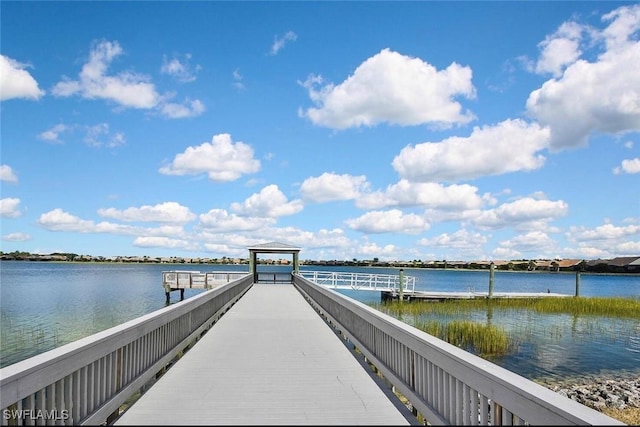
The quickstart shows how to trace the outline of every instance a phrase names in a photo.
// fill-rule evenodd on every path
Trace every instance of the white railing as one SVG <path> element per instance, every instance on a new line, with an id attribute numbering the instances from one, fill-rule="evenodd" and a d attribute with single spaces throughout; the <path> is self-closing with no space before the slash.
<path id="1" fill-rule="evenodd" d="M 256 274 L 256 283 L 287 283 L 292 284 L 292 277 L 291 272 L 262 272 L 258 271 Z"/>
<path id="2" fill-rule="evenodd" d="M 372 291 L 400 292 L 400 275 L 375 274 L 367 273 L 341 272 L 321 271 L 299 271 L 299 275 L 317 284 L 333 289 L 346 289 Z M 414 292 L 416 279 L 412 276 L 403 276 L 402 291 L 409 293 Z"/>
<path id="3" fill-rule="evenodd" d="M 220 271 L 210 272 L 188 271 L 172 270 L 174 271 L 162 271 L 162 283 L 163 287 L 173 289 L 197 288 L 200 289 L 210 289 L 218 285 L 224 284 L 238 279 L 250 273 L 239 271 Z"/>
<path id="4" fill-rule="evenodd" d="M 103 424 L 116 417 L 120 407 L 199 339 L 253 284 L 253 276 L 245 272 L 244 277 L 128 322 L 0 369 L 0 425 L 18 425 L 51 424 L 74 425 L 86 424 L 93 425 Z"/>
<path id="5" fill-rule="evenodd" d="M 559 425 L 574 424 L 609 425 L 625 425 L 619 421 L 576 402 L 532 381 L 461 349 L 370 307 L 311 281 L 301 274 L 294 274 L 294 284 L 316 310 L 365 356 L 431 425 Z"/>

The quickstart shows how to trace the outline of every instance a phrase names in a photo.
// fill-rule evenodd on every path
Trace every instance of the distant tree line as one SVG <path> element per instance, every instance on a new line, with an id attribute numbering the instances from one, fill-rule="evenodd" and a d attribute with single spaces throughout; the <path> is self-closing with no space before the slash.
<path id="1" fill-rule="evenodd" d="M 360 267 L 413 268 L 488 270 L 493 265 L 496 271 L 578 271 L 596 273 L 625 273 L 640 274 L 640 256 L 635 257 L 618 257 L 610 259 L 584 260 L 577 259 L 571 260 L 528 260 L 524 259 L 504 261 L 450 261 L 446 260 L 424 261 L 417 259 L 409 261 L 380 261 L 377 257 L 370 260 L 359 260 L 355 258 L 348 260 L 300 260 L 301 265 Z M 206 264 L 249 264 L 248 258 L 232 258 L 228 257 L 216 258 L 153 257 L 145 256 L 122 256 L 110 257 L 83 255 L 73 253 L 59 252 L 48 254 L 32 254 L 28 252 L 16 251 L 7 253 L 0 251 L 0 260 L 39 261 L 77 262 L 106 262 L 139 263 Z M 286 259 L 272 260 L 261 260 L 257 262 L 261 264 L 284 265 L 291 265 L 290 261 Z"/>

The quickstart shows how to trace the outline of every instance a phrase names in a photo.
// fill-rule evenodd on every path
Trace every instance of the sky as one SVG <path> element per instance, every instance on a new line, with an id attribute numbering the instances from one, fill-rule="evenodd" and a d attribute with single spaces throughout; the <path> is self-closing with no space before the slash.
<path id="1" fill-rule="evenodd" d="M 432 260 L 603 259 L 640 254 L 640 3 L 615 1 L 263 2 L 200 1 L 42 2 L 3 0 L 0 6 L 1 250 L 46 254 L 62 252 L 99 256 L 134 256 L 204 258 L 249 257 L 248 246 L 275 241 L 300 248 L 300 260 Z"/>

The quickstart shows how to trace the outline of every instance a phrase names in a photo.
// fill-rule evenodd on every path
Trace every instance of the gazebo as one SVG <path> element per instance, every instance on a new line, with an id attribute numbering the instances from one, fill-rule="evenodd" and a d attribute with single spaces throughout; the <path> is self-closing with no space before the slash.
<path id="1" fill-rule="evenodd" d="M 257 277 L 257 255 L 262 253 L 275 254 L 291 254 L 293 258 L 293 272 L 296 273 L 299 271 L 299 253 L 301 248 L 278 242 L 269 242 L 248 247 L 250 253 L 249 264 L 250 270 L 254 277 Z"/>

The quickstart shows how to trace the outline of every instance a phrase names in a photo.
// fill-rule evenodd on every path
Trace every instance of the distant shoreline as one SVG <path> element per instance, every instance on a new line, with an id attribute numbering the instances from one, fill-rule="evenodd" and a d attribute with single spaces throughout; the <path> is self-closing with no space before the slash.
<path id="1" fill-rule="evenodd" d="M 169 262 L 142 260 L 138 261 L 120 260 L 74 260 L 46 259 L 10 258 L 0 257 L 0 261 L 32 262 L 66 264 L 102 264 L 135 265 L 200 266 L 249 266 L 249 261 L 237 262 L 178 262 Z M 316 266 L 324 267 L 364 268 L 383 269 L 391 268 L 413 270 L 454 271 L 464 271 L 489 273 L 489 267 L 476 268 L 459 266 L 443 267 L 408 265 L 404 263 L 385 263 L 385 265 L 355 264 L 351 262 L 344 262 L 332 261 L 328 263 L 324 261 L 313 261 L 312 263 L 300 262 L 299 266 L 310 267 Z M 534 270 L 518 269 L 494 268 L 496 273 L 565 274 L 575 275 L 578 271 L 581 274 L 599 276 L 640 276 L 640 271 L 608 271 L 604 272 L 583 270 L 552 270 L 538 269 Z M 267 266 L 294 267 L 290 264 L 261 263 L 257 265 Z"/>

